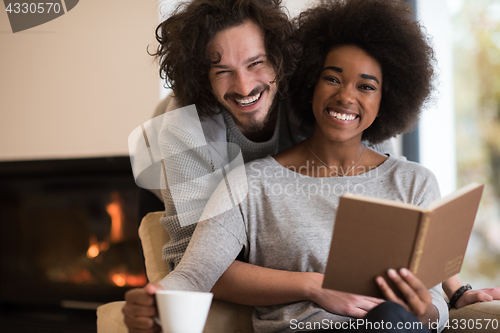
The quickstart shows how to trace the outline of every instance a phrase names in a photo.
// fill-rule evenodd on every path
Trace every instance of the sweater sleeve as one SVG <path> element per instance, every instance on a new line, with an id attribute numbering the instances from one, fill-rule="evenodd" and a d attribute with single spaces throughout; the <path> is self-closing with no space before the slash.
<path id="1" fill-rule="evenodd" d="M 441 284 L 439 284 L 429 290 L 432 297 L 432 304 L 437 308 L 439 315 L 439 319 L 437 327 L 438 332 L 441 332 L 444 328 L 444 326 L 449 317 L 449 312 L 447 304 L 444 299 Z"/>
<path id="2" fill-rule="evenodd" d="M 216 217 L 203 221 L 198 224 L 184 255 L 178 267 L 159 282 L 164 289 L 175 290 L 200 291 L 208 292 L 219 278 L 237 257 L 244 245 L 242 242 L 245 238 L 244 226 L 240 222 L 240 210 L 237 207 Z"/>
<path id="3" fill-rule="evenodd" d="M 201 126 L 187 110 L 172 111 L 165 117 L 158 140 L 163 162 L 162 169 L 162 194 L 165 207 L 165 212 L 160 221 L 170 235 L 170 240 L 163 248 L 163 257 L 168 263 L 171 271 L 179 263 L 184 253 L 207 202 L 222 177 L 221 170 L 216 167 L 204 138 Z"/>
<path id="4" fill-rule="evenodd" d="M 201 216 L 201 221 L 197 224 L 188 246 L 178 266 L 159 283 L 166 289 L 174 289 L 196 291 L 210 291 L 215 283 L 227 268 L 236 258 L 243 247 L 248 247 L 246 220 L 243 215 L 247 205 L 247 181 L 245 167 L 242 166 L 233 170 L 224 178 L 214 190 Z"/>

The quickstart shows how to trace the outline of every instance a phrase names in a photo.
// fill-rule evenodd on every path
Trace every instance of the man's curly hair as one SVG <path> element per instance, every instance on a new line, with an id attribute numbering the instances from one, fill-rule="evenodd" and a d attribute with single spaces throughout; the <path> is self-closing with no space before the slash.
<path id="1" fill-rule="evenodd" d="M 357 45 L 379 62 L 382 70 L 382 97 L 378 116 L 370 127 L 363 132 L 363 140 L 378 143 L 409 130 L 416 124 L 423 104 L 428 100 L 433 89 L 434 63 L 434 54 L 429 42 L 420 25 L 413 17 L 413 13 L 408 4 L 400 0 L 334 0 L 323 1 L 316 7 L 303 12 L 295 21 L 298 36 L 303 48 L 303 54 L 297 70 L 290 83 L 290 94 L 305 120 L 313 122 L 314 118 L 310 102 L 312 98 L 316 82 L 328 53 L 332 48 L 343 45 Z"/>
<path id="2" fill-rule="evenodd" d="M 284 96 L 288 87 L 288 81 L 295 70 L 300 54 L 300 45 L 294 38 L 294 28 L 283 8 L 280 0 L 194 0 L 179 5 L 172 15 L 158 26 L 156 30 L 156 38 L 159 44 L 153 56 L 159 59 L 160 67 L 160 76 L 166 80 L 166 85 L 172 89 L 181 105 L 196 104 L 200 116 L 208 116 L 216 112 L 213 108 L 219 104 L 211 88 L 209 77 L 209 72 L 213 55 L 208 55 L 207 48 L 214 37 L 219 32 L 240 25 L 250 19 L 260 27 L 264 35 L 264 42 L 268 59 L 276 74 L 276 79 L 279 93 Z"/>

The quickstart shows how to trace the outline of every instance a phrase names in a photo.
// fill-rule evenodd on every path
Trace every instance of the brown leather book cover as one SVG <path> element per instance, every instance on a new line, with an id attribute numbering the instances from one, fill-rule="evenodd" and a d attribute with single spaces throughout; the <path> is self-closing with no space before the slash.
<path id="1" fill-rule="evenodd" d="M 481 197 L 484 185 L 472 184 L 434 202 L 426 209 L 416 206 L 389 200 L 352 195 L 347 195 L 340 198 L 324 280 L 323 288 L 383 298 L 383 296 L 375 282 L 375 276 L 382 275 L 388 280 L 386 273 L 389 268 L 398 269 L 404 267 L 411 268 L 429 289 L 460 271 L 463 259 Z"/>

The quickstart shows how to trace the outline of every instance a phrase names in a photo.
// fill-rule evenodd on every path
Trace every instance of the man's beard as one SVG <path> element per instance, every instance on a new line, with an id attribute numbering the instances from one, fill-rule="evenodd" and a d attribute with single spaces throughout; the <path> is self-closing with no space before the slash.
<path id="1" fill-rule="evenodd" d="M 273 102 L 264 119 L 261 121 L 256 120 L 253 113 L 245 116 L 247 120 L 244 124 L 241 121 L 231 114 L 232 117 L 236 125 L 241 127 L 242 128 L 247 132 L 257 132 L 262 130 L 269 121 L 274 105 L 274 102 Z M 254 113 L 258 113 L 257 109 Z"/>

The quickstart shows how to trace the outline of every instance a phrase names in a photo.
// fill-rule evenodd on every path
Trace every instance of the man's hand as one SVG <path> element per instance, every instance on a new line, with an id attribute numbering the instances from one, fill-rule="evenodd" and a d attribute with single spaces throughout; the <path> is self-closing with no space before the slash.
<path id="1" fill-rule="evenodd" d="M 425 323 L 437 320 L 439 316 L 437 309 L 432 303 L 432 297 L 423 283 L 412 273 L 407 268 L 402 268 L 399 273 L 392 269 L 388 271 L 389 278 L 393 281 L 404 297 L 404 300 L 398 297 L 384 279 L 380 276 L 376 277 L 376 281 L 387 300 L 395 302 L 401 305 L 416 316 L 421 322 Z"/>
<path id="2" fill-rule="evenodd" d="M 494 288 L 487 288 L 476 290 L 469 290 L 464 293 L 457 301 L 455 305 L 456 309 L 478 302 L 482 302 L 496 300 L 500 300 L 500 287 L 496 287 Z"/>
<path id="3" fill-rule="evenodd" d="M 158 284 L 154 283 L 150 283 L 143 288 L 132 289 L 126 292 L 125 297 L 126 303 L 122 310 L 124 317 L 124 321 L 130 333 L 156 333 L 161 332 L 161 327 L 154 322 L 154 317 L 158 315 L 156 305 L 155 292 L 164 289 Z"/>
<path id="4" fill-rule="evenodd" d="M 314 291 L 311 299 L 316 303 L 329 312 L 342 315 L 358 318 L 364 317 L 367 313 L 369 311 L 384 301 L 385 300 L 373 297 L 365 296 L 325 289 L 321 287 L 323 282 L 324 274 L 314 274 Z"/>

